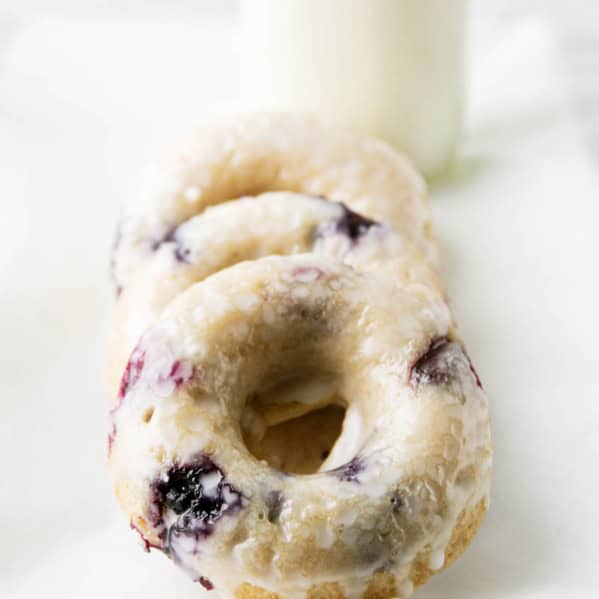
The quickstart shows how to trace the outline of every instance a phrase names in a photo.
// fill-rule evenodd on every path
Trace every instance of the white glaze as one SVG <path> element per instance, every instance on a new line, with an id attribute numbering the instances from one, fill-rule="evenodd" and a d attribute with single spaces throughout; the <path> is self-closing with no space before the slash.
<path id="1" fill-rule="evenodd" d="M 170 301 L 189 286 L 234 263 L 273 254 L 291 254 L 313 251 L 319 254 L 332 256 L 361 270 L 378 271 L 385 277 L 391 277 L 401 285 L 422 285 L 435 288 L 440 287 L 439 279 L 422 255 L 407 239 L 386 225 L 372 227 L 360 238 L 359 243 L 352 243 L 348 236 L 335 230 L 344 213 L 342 206 L 325 200 L 294 193 L 277 192 L 263 194 L 254 198 L 243 198 L 213 207 L 185 222 L 177 230 L 177 240 L 188 252 L 185 263 L 176 262 L 174 252 L 176 247 L 174 242 L 165 243 L 146 259 L 134 278 L 124 289 L 114 316 L 110 351 L 111 363 L 111 387 L 115 391 L 130 353 L 141 335 Z M 195 308 L 194 317 L 198 322 L 230 308 L 229 298 L 207 296 L 202 305 Z M 249 293 L 235 299 L 236 307 L 242 312 L 249 311 L 258 300 L 255 294 Z M 291 292 L 299 299 L 307 297 L 310 287 L 295 284 Z M 313 271 L 305 271 L 294 282 L 311 283 L 318 274 Z M 288 289 L 289 280 L 281 280 L 276 289 L 283 292 Z M 274 317 L 267 303 L 263 306 L 265 319 Z"/>
<path id="2" fill-rule="evenodd" d="M 187 290 L 171 303 L 141 345 L 159 364 L 144 369 L 138 383 L 113 413 L 117 432 L 112 449 L 111 466 L 123 506 L 153 543 L 162 543 L 147 519 L 151 509 L 151 483 L 171 462 L 186 463 L 208 450 L 231 484 L 246 497 L 243 508 L 218 520 L 211 536 L 199 542 L 181 539 L 172 548 L 186 571 L 209 577 L 221 593 L 231 597 L 239 583 L 250 582 L 292 599 L 303 597 L 307 589 L 320 581 L 341 580 L 348 597 L 358 596 L 370 576 L 381 566 L 391 569 L 404 596 L 410 589 L 409 566 L 423 548 L 430 547 L 429 564 L 432 570 L 443 566 L 444 552 L 460 513 L 488 497 L 490 478 L 490 445 L 487 403 L 468 367 L 456 371 L 456 386 L 411 385 L 408 370 L 434 339 L 448 335 L 452 320 L 440 292 L 425 301 L 372 274 L 362 274 L 316 254 L 267 258 L 234 266 Z M 296 322 L 289 309 L 298 301 L 307 306 L 336 306 L 315 330 L 328 321 L 336 332 L 309 350 L 318 352 L 314 363 L 340 376 L 339 391 L 348 404 L 348 419 L 327 463 L 332 467 L 358 454 L 365 465 L 353 482 L 329 473 L 281 478 L 278 473 L 243 450 L 231 419 L 242 413 L 244 400 L 270 364 L 276 365 L 290 322 Z M 163 397 L 151 380 L 166 371 L 167 357 L 193 364 L 201 375 L 193 385 L 175 389 L 170 397 Z M 282 491 L 283 506 L 275 524 L 257 519 L 267 489 Z M 317 571 L 301 574 L 293 560 L 315 548 L 326 551 Z M 259 356 L 249 350 L 240 358 L 228 354 L 233 343 L 243 346 L 268 338 L 271 353 Z M 397 514 L 391 513 L 389 499 L 396 488 L 405 504 Z M 296 287 L 310 287 L 310 295 L 297 301 L 292 292 Z M 249 387 L 224 393 L 228 385 L 243 379 Z M 304 282 L 306 269 L 317 269 L 320 275 L 309 283 Z M 202 356 L 186 353 L 185 348 L 196 345 L 206 348 Z M 271 323 L 263 319 L 264 301 L 273 309 Z M 362 561 L 360 550 L 377 551 L 377 558 Z M 206 311 L 206 318 L 196 322 L 194 315 L 199 305 Z M 149 405 L 155 408 L 149 425 L 142 418 Z M 412 519 L 420 523 L 418 536 L 408 532 Z M 474 473 L 458 484 L 458 473 L 467 469 Z M 381 531 L 393 536 L 391 545 L 382 543 Z M 280 281 L 286 281 L 285 291 L 276 290 Z M 441 495 L 447 508 L 438 512 Z M 359 351 L 368 337 L 368 352 Z M 299 353 L 303 365 L 310 354 Z M 219 395 L 211 390 L 218 379 Z M 244 321 L 239 321 L 241 302 Z"/>

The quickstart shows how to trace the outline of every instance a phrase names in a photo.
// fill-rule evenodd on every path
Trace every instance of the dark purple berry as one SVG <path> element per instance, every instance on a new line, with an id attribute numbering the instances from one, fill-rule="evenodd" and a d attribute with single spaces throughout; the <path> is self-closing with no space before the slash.
<path id="1" fill-rule="evenodd" d="M 174 361 L 167 379 L 173 380 L 174 383 L 177 389 L 193 378 L 195 371 L 195 367 L 179 360 Z"/>
<path id="2" fill-rule="evenodd" d="M 185 247 L 178 242 L 177 242 L 174 250 L 174 254 L 175 258 L 179 263 L 188 264 L 191 251 L 190 249 Z"/>
<path id="3" fill-rule="evenodd" d="M 447 338 L 438 338 L 433 341 L 425 352 L 413 365 L 410 370 L 409 377 L 410 383 L 415 386 L 425 384 L 448 385 L 459 379 L 461 373 L 468 371 L 472 373 L 478 386 L 482 387 L 480 381 L 472 365 L 461 344 L 455 341 L 451 341 Z"/>
<path id="4" fill-rule="evenodd" d="M 163 244 L 173 244 L 173 253 L 175 258 L 178 262 L 186 264 L 189 263 L 189 259 L 191 252 L 191 250 L 183 245 L 177 235 L 178 227 L 174 227 L 170 229 L 161 237 L 150 240 L 150 247 L 152 251 L 157 251 Z"/>
<path id="5" fill-rule="evenodd" d="M 168 510 L 178 516 L 168 531 L 167 546 L 173 536 L 190 535 L 198 539 L 205 538 L 211 534 L 217 521 L 226 513 L 230 514 L 243 507 L 244 496 L 225 479 L 223 471 L 206 455 L 202 455 L 192 463 L 181 465 L 174 464 L 153 486 L 155 498 L 154 503 L 153 523 L 158 526 L 164 523 L 164 515 Z"/>
<path id="6" fill-rule="evenodd" d="M 121 406 L 124 399 L 133 388 L 141 382 L 147 387 L 163 394 L 170 394 L 173 390 L 173 385 L 176 390 L 193 379 L 196 373 L 196 367 L 191 363 L 184 360 L 173 360 L 168 369 L 156 372 L 150 377 L 144 374 L 144 369 L 155 356 L 160 354 L 160 348 L 156 353 L 141 349 L 142 340 L 133 351 L 122 376 L 118 395 L 118 403 L 111 411 L 112 424 L 108 439 L 108 454 L 110 455 L 117 432 L 117 427 L 114 419 Z"/>
<path id="7" fill-rule="evenodd" d="M 206 590 L 210 591 L 214 589 L 214 585 L 213 584 L 208 578 L 201 576 L 200 576 L 197 582 L 199 582 Z"/>
<path id="8" fill-rule="evenodd" d="M 133 351 L 124 371 L 121 381 L 119 391 L 119 398 L 122 400 L 127 394 L 136 384 L 139 380 L 144 366 L 146 353 L 138 348 L 137 346 Z"/>
<path id="9" fill-rule="evenodd" d="M 351 461 L 331 471 L 342 481 L 359 483 L 358 476 L 364 469 L 365 465 L 362 459 L 358 456 L 355 456 Z"/>
<path id="10" fill-rule="evenodd" d="M 351 240 L 352 245 L 357 244 L 360 238 L 368 233 L 371 228 L 380 226 L 382 225 L 378 222 L 363 216 L 349 209 L 343 203 L 339 203 L 343 213 L 338 219 L 322 223 L 317 228 L 314 236 L 315 240 L 327 237 L 333 235 L 343 235 L 347 237 Z"/>
<path id="11" fill-rule="evenodd" d="M 336 228 L 338 232 L 346 235 L 354 241 L 367 233 L 369 229 L 375 226 L 380 226 L 379 223 L 371 219 L 365 217 L 351 210 L 342 203 L 342 207 L 344 212 L 342 217 L 337 222 Z"/>
<path id="12" fill-rule="evenodd" d="M 186 360 L 174 359 L 167 369 L 161 368 L 150 377 L 143 374 L 144 368 L 155 359 L 164 360 L 165 354 L 168 350 L 155 345 L 149 346 L 145 345 L 146 349 L 141 349 L 142 341 L 133 351 L 122 376 L 118 397 L 121 401 L 140 381 L 143 375 L 145 385 L 155 390 L 160 390 L 165 384 L 172 383 L 177 389 L 194 378 L 196 371 L 194 364 Z"/>

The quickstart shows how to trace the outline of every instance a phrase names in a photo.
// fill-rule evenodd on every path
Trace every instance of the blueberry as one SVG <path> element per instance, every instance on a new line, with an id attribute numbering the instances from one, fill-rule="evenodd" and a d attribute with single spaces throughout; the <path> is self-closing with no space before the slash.
<path id="1" fill-rule="evenodd" d="M 193 378 L 195 371 L 195 367 L 186 362 L 182 362 L 181 360 L 175 360 L 171 367 L 167 380 L 172 380 L 177 388 L 179 388 Z"/>
<path id="2" fill-rule="evenodd" d="M 196 368 L 193 364 L 185 360 L 176 359 L 171 362 L 166 362 L 166 367 L 157 371 L 153 369 L 147 369 L 153 376 L 144 373 L 144 369 L 151 361 L 161 357 L 161 347 L 156 352 L 156 346 L 145 346 L 141 339 L 133 351 L 125 368 L 120 384 L 117 404 L 110 412 L 112 423 L 108 438 L 108 454 L 110 455 L 117 433 L 117 426 L 114 420 L 127 394 L 137 385 L 141 383 L 162 396 L 170 395 L 173 391 L 190 382 L 196 374 Z M 140 349 L 142 345 L 148 349 Z M 149 422 L 151 416 L 144 421 Z"/>
<path id="3" fill-rule="evenodd" d="M 208 536 L 213 532 L 215 523 L 226 513 L 231 514 L 243 507 L 244 497 L 225 477 L 223 472 L 208 455 L 203 454 L 191 463 L 180 465 L 174 463 L 153 486 L 154 499 L 153 506 L 153 522 L 156 527 L 164 524 L 164 515 L 168 511 L 178 516 L 167 533 L 167 547 L 172 536 L 190 535 L 199 540 Z"/>
<path id="4" fill-rule="evenodd" d="M 342 481 L 359 483 L 358 476 L 364 469 L 365 467 L 364 461 L 359 456 L 355 456 L 351 461 L 331 471 L 336 476 Z"/>
<path id="5" fill-rule="evenodd" d="M 375 226 L 380 226 L 380 223 L 365 217 L 349 209 L 342 203 L 343 215 L 337 222 L 336 226 L 337 232 L 344 234 L 354 241 L 357 241 L 359 238 L 367 233 L 369 229 Z"/>
<path id="6" fill-rule="evenodd" d="M 332 221 L 328 221 L 320 224 L 316 229 L 314 236 L 314 241 L 333 235 L 343 235 L 350 239 L 352 245 L 356 245 L 362 236 L 366 235 L 371 228 L 382 226 L 378 222 L 363 216 L 349 209 L 343 203 L 339 203 L 342 213 L 340 217 Z"/>
<path id="7" fill-rule="evenodd" d="M 142 340 L 133 351 L 125 369 L 121 380 L 118 397 L 122 401 L 127 394 L 144 378 L 143 383 L 148 387 L 157 391 L 173 388 L 177 389 L 189 382 L 194 378 L 196 371 L 194 364 L 186 360 L 176 359 L 169 361 L 173 357 L 157 344 L 149 345 Z M 155 363 L 156 359 L 166 363 L 157 370 L 153 369 L 147 369 L 153 376 L 144 375 L 144 369 L 150 361 Z M 143 344 L 144 349 L 140 349 Z"/>
<path id="8" fill-rule="evenodd" d="M 212 582 L 207 578 L 203 576 L 200 576 L 197 581 L 198 582 L 207 590 L 210 591 L 214 589 L 214 586 Z"/>
<path id="9" fill-rule="evenodd" d="M 119 398 L 123 399 L 139 380 L 144 366 L 146 353 L 137 347 L 133 351 L 124 371 L 121 381 L 119 391 Z"/>
<path id="10" fill-rule="evenodd" d="M 170 229 L 161 237 L 150 240 L 150 247 L 152 251 L 157 251 L 163 244 L 173 244 L 173 253 L 177 262 L 181 263 L 188 264 L 191 250 L 183 245 L 177 235 L 178 227 L 174 227 Z"/>
<path id="11" fill-rule="evenodd" d="M 461 344 L 445 337 L 433 340 L 425 352 L 412 366 L 410 370 L 409 379 L 412 385 L 432 384 L 441 385 L 448 385 L 459 379 L 460 373 L 470 371 L 475 379 L 477 386 L 482 387 L 480 380 Z"/>

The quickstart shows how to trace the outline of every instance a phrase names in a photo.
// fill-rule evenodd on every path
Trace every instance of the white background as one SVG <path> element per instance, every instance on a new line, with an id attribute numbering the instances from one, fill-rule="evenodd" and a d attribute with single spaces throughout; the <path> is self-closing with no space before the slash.
<path id="1" fill-rule="evenodd" d="M 2 384 L 0 428 L 0 596 L 15 598 L 62 597 L 197 597 L 201 592 L 160 555 L 144 555 L 116 509 L 105 471 L 106 403 L 103 374 L 106 335 L 112 299 L 108 276 L 108 258 L 117 211 L 144 162 L 205 116 L 241 106 L 237 64 L 238 48 L 234 2 L 217 1 L 0 1 L 0 380 Z M 492 509 L 467 555 L 416 594 L 424 598 L 599 597 L 599 399 L 597 229 L 599 218 L 598 148 L 599 26 L 591 13 L 593 2 L 474 2 L 468 132 L 457 172 L 431 186 L 432 201 L 445 259 L 445 278 L 464 336 L 492 402 L 496 462 Z"/>

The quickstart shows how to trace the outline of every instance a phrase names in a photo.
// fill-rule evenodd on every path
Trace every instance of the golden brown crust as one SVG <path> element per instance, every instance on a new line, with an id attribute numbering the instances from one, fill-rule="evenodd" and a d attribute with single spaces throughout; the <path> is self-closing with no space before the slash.
<path id="1" fill-rule="evenodd" d="M 333 582 L 328 582 L 311 586 L 307 593 L 307 599 L 344 599 L 344 596 L 342 588 L 339 583 Z"/>
<path id="2" fill-rule="evenodd" d="M 382 571 L 374 574 L 370 580 L 362 596 L 365 599 L 387 599 L 397 596 L 396 580 L 392 573 L 386 571 Z"/>
<path id="3" fill-rule="evenodd" d="M 481 524 L 487 508 L 487 501 L 483 498 L 474 508 L 462 511 L 459 516 L 448 545 L 445 552 L 445 559 L 443 569 L 435 571 L 428 568 L 429 551 L 421 552 L 413 563 L 410 572 L 410 577 L 415 587 L 424 584 L 430 576 L 448 567 L 452 563 L 464 552 Z"/>
<path id="4" fill-rule="evenodd" d="M 395 580 L 394 576 L 388 572 L 380 572 L 373 576 L 362 596 L 365 599 L 388 599 L 397 596 Z M 329 582 L 311 586 L 308 590 L 305 599 L 344 599 L 344 594 L 340 584 L 336 582 Z M 278 594 L 270 592 L 262 588 L 246 583 L 243 584 L 236 588 L 235 595 L 236 599 L 283 599 Z"/>
<path id="5" fill-rule="evenodd" d="M 410 572 L 410 578 L 415 587 L 424 584 L 429 577 L 451 565 L 466 549 L 480 525 L 487 508 L 486 499 L 482 499 L 475 507 L 469 510 L 465 510 L 460 514 L 445 553 L 445 560 L 443 568 L 437 571 L 431 570 L 428 566 L 429 551 L 422 552 L 413 563 Z M 372 576 L 362 596 L 363 599 L 390 599 L 398 596 L 396 581 L 392 573 L 385 571 L 376 573 Z M 328 582 L 311 586 L 306 595 L 306 599 L 344 599 L 344 595 L 340 584 L 336 582 Z M 279 595 L 248 583 L 243 583 L 236 588 L 235 599 L 285 599 Z"/>
<path id="6" fill-rule="evenodd" d="M 255 586 L 248 583 L 243 583 L 237 587 L 235 591 L 235 599 L 283 599 L 277 594 L 266 590 L 260 587 Z"/>

